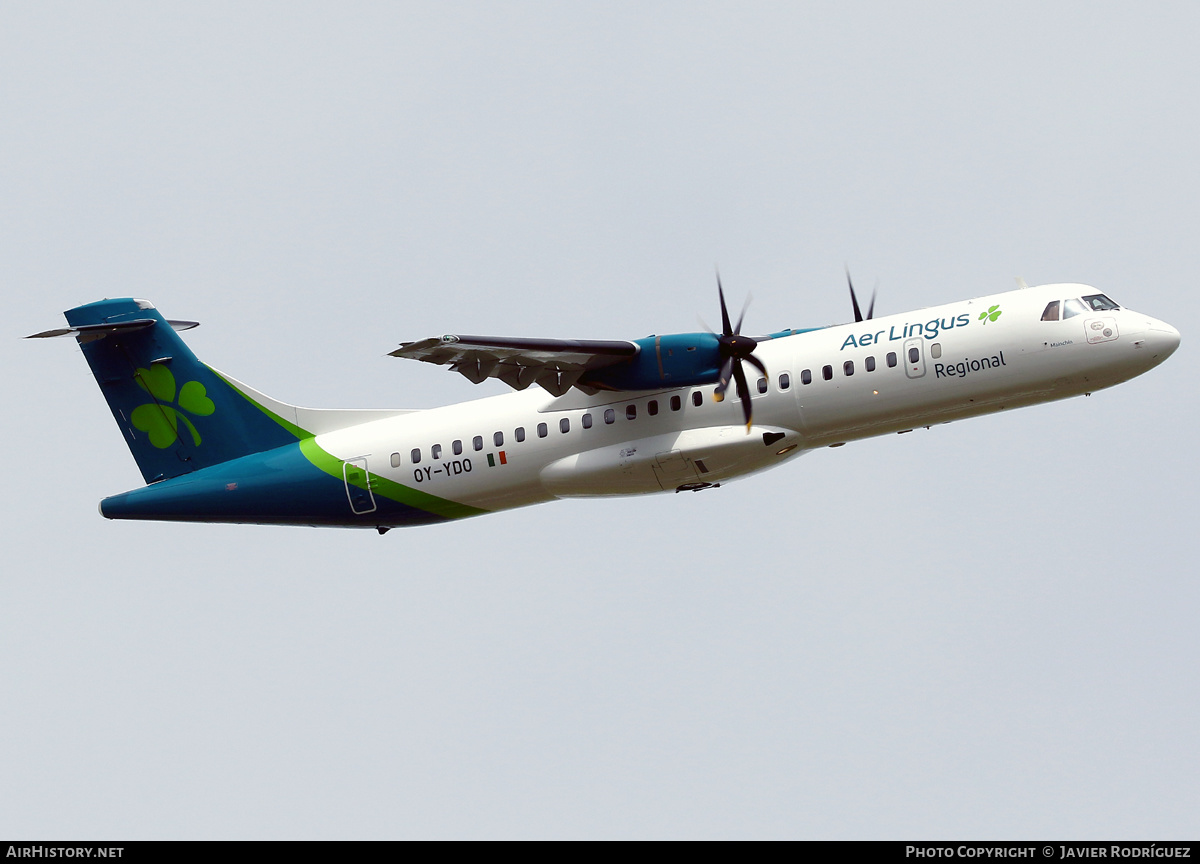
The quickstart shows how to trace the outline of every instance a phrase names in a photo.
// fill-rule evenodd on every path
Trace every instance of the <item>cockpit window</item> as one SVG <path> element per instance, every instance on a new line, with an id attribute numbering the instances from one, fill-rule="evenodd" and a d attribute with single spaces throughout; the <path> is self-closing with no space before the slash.
<path id="1" fill-rule="evenodd" d="M 1045 309 L 1041 318 L 1042 321 L 1058 321 L 1059 319 L 1060 301 L 1055 300 L 1049 303 Z"/>
<path id="2" fill-rule="evenodd" d="M 1104 294 L 1098 294 L 1094 295 L 1089 295 L 1082 298 L 1083 303 L 1092 311 L 1117 310 L 1121 308 Z"/>
<path id="3" fill-rule="evenodd" d="M 1082 314 L 1086 311 L 1084 305 L 1080 300 L 1072 298 L 1064 301 L 1063 312 L 1063 320 Z"/>

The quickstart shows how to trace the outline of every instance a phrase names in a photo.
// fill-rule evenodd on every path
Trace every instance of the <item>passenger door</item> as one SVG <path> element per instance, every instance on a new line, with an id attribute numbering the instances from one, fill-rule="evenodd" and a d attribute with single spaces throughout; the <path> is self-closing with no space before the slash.
<path id="1" fill-rule="evenodd" d="M 367 462 L 366 458 L 344 461 L 343 470 L 347 494 L 352 511 L 357 514 L 365 514 L 375 511 L 376 506 L 370 486 L 371 480 L 367 467 Z"/>

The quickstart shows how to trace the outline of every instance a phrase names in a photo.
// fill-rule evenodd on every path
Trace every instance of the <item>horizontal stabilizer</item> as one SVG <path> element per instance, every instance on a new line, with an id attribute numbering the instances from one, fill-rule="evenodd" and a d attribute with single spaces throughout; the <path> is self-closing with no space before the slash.
<path id="1" fill-rule="evenodd" d="M 80 342 L 84 343 L 100 339 L 112 334 L 133 332 L 151 327 L 158 323 L 156 319 L 148 318 L 141 318 L 128 321 L 82 325 L 43 331 L 24 338 L 50 338 L 75 334 Z M 189 330 L 200 325 L 198 321 L 167 320 L 175 331 Z"/>

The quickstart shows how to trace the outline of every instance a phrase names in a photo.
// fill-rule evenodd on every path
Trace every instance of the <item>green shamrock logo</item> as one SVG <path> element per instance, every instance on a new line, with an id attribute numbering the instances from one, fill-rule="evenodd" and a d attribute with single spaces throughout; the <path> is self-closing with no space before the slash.
<path id="1" fill-rule="evenodd" d="M 989 321 L 995 322 L 999 318 L 1002 313 L 1000 309 L 999 305 L 992 305 L 987 311 L 980 314 L 979 319 L 985 324 Z"/>
<path id="2" fill-rule="evenodd" d="M 179 437 L 178 426 L 181 421 L 190 432 L 195 445 L 201 444 L 201 436 L 183 411 L 199 416 L 208 416 L 215 412 L 215 406 L 201 383 L 194 381 L 186 382 L 178 391 L 178 410 L 170 404 L 175 401 L 176 385 L 174 376 L 165 365 L 156 363 L 148 369 L 138 367 L 135 377 L 138 386 L 152 396 L 157 401 L 139 406 L 132 411 L 131 419 L 134 427 L 148 433 L 153 446 L 162 450 L 169 446 Z"/>

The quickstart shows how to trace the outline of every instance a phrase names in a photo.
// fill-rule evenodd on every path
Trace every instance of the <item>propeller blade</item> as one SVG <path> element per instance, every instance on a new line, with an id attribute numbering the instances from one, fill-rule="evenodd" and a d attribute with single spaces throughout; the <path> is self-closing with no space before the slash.
<path id="1" fill-rule="evenodd" d="M 735 328 L 734 327 L 733 335 L 740 335 L 743 321 L 747 310 L 752 298 L 750 294 L 748 294 L 745 300 Z"/>
<path id="2" fill-rule="evenodd" d="M 731 379 L 731 374 L 734 362 L 733 357 L 727 357 L 722 365 L 719 375 L 719 382 L 717 387 L 714 392 L 714 398 L 718 398 L 722 397 L 727 389 Z"/>
<path id="3" fill-rule="evenodd" d="M 735 334 L 731 327 L 727 307 L 723 293 L 720 277 L 718 271 L 717 276 L 720 303 L 721 309 L 723 330 L 721 335 L 730 336 Z"/>
<path id="4" fill-rule="evenodd" d="M 866 317 L 868 319 L 873 319 L 873 312 L 876 298 L 879 284 L 878 279 L 874 286 L 871 300 Z"/>
<path id="5" fill-rule="evenodd" d="M 723 359 L 719 372 L 718 383 L 713 392 L 714 401 L 723 402 L 731 380 L 736 381 L 748 432 L 752 422 L 751 394 L 742 363 L 745 359 L 764 375 L 768 374 L 764 363 L 752 355 L 757 346 L 757 339 L 741 336 L 741 330 L 751 299 L 748 295 L 734 328 L 731 324 L 719 272 L 717 274 L 718 294 L 721 308 L 723 331 L 718 337 L 720 355 Z M 855 307 L 858 314 L 857 302 L 855 298 Z M 853 285 L 851 291 L 853 300 Z"/>
<path id="6" fill-rule="evenodd" d="M 752 354 L 745 357 L 744 359 L 749 362 L 759 370 L 765 378 L 770 376 L 764 364 Z"/>
<path id="7" fill-rule="evenodd" d="M 751 425 L 752 411 L 750 393 L 743 368 L 740 361 L 734 364 L 734 376 L 741 395 L 742 405 L 748 431 Z"/>
<path id="8" fill-rule="evenodd" d="M 855 322 L 860 322 L 864 320 L 860 310 L 855 291 L 849 271 L 847 266 L 846 273 L 855 318 Z M 872 307 L 873 309 L 873 300 Z"/>

